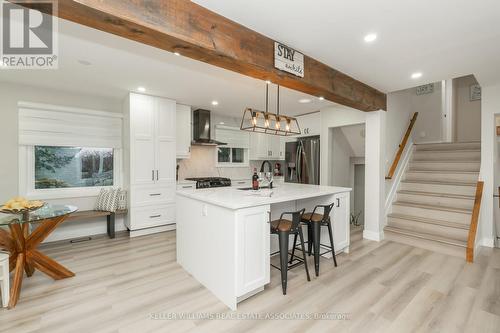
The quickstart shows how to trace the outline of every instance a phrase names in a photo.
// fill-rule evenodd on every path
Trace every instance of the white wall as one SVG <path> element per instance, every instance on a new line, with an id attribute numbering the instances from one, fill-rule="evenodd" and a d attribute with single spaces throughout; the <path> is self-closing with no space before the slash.
<path id="1" fill-rule="evenodd" d="M 473 75 L 469 75 L 461 78 L 453 79 L 453 85 L 454 99 L 453 103 L 454 111 L 455 140 L 458 142 L 462 142 L 479 141 L 481 138 L 481 100 L 470 101 L 470 86 L 478 83 Z"/>
<path id="2" fill-rule="evenodd" d="M 332 139 L 332 145 L 331 149 L 332 155 L 331 173 L 330 178 L 331 176 L 332 181 L 331 185 L 342 187 L 350 187 L 351 183 L 350 171 L 351 165 L 351 159 L 354 155 L 353 151 L 343 132 L 341 126 L 336 128 L 331 128 L 333 138 Z"/>
<path id="3" fill-rule="evenodd" d="M 430 94 L 418 95 L 416 93 L 416 88 L 410 89 L 411 104 L 414 112 L 419 112 L 416 124 L 414 130 L 414 140 L 416 143 L 433 142 L 442 142 L 442 86 L 441 82 L 436 82 L 434 85 L 434 92 Z"/>
<path id="4" fill-rule="evenodd" d="M 486 86 L 482 87 L 481 116 L 481 165 L 480 178 L 484 181 L 484 185 L 480 224 L 480 244 L 487 246 L 493 246 L 495 237 L 494 211 L 493 206 L 498 203 L 493 197 L 499 184 L 494 182 L 499 178 L 498 174 L 500 166 L 499 144 L 496 136 L 495 119 L 495 115 L 500 113 L 500 85 L 494 86 Z"/>
<path id="5" fill-rule="evenodd" d="M 43 103 L 116 112 L 122 112 L 122 101 L 96 96 L 90 96 L 40 88 L 31 86 L 7 83 L 0 83 L 0 106 L 1 118 L 0 125 L 0 148 L 3 156 L 0 160 L 0 202 L 4 202 L 19 193 L 18 182 L 18 172 L 19 168 L 18 155 L 18 113 L 17 102 L 23 101 Z M 64 238 L 72 238 L 107 232 L 105 220 L 100 219 L 96 221 L 90 221 L 83 223 L 70 223 L 64 224 L 56 230 L 48 240 L 54 240 Z M 57 200 L 47 200 L 50 202 L 76 205 L 82 210 L 93 209 L 96 197 L 72 198 Z M 124 230 L 123 220 L 117 218 L 116 226 L 118 230 Z"/>

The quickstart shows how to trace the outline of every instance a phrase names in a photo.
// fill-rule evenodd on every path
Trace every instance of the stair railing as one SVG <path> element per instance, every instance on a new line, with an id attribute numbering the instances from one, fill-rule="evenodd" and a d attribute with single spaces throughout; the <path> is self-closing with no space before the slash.
<path id="1" fill-rule="evenodd" d="M 476 186 L 476 190 L 474 204 L 471 218 L 471 222 L 468 236 L 466 252 L 466 262 L 472 263 L 474 259 L 474 252 L 476 236 L 478 224 L 480 210 L 482 198 L 484 183 L 483 181 L 478 181 Z"/>
<path id="2" fill-rule="evenodd" d="M 392 179 L 396 170 L 407 143 L 417 118 L 419 112 L 415 112 L 411 120 L 408 128 L 403 138 L 395 157 L 388 174 L 385 178 L 388 179 Z"/>

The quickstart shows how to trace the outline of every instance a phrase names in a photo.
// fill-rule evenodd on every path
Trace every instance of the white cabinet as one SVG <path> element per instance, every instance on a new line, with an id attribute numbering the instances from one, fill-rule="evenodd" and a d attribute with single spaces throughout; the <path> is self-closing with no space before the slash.
<path id="1" fill-rule="evenodd" d="M 349 228 L 350 224 L 350 193 L 348 192 L 343 193 L 335 194 L 334 196 L 333 219 L 332 218 L 333 224 L 334 244 L 337 251 L 344 249 L 345 252 L 347 252 L 349 247 L 350 239 L 350 232 Z"/>
<path id="2" fill-rule="evenodd" d="M 190 158 L 191 153 L 192 129 L 192 116 L 191 107 L 185 105 L 177 104 L 176 109 L 176 122 L 177 126 L 176 143 L 176 157 L 179 159 Z"/>
<path id="3" fill-rule="evenodd" d="M 250 160 L 285 160 L 284 145 L 284 140 L 279 136 L 272 135 L 260 133 L 250 133 Z"/>
<path id="4" fill-rule="evenodd" d="M 130 213 L 127 220 L 127 226 L 131 231 L 174 223 L 175 219 L 175 203 L 176 149 L 176 105 L 175 101 L 162 98 L 137 94 L 130 94 L 126 106 L 126 131 L 127 137 L 125 145 L 128 149 L 125 159 L 130 171 L 127 181 L 129 193 L 129 203 Z"/>
<path id="5" fill-rule="evenodd" d="M 298 137 L 307 136 L 311 136 L 320 135 L 321 129 L 321 118 L 319 112 L 315 112 L 297 117 L 301 131 L 301 135 L 298 135 Z"/>

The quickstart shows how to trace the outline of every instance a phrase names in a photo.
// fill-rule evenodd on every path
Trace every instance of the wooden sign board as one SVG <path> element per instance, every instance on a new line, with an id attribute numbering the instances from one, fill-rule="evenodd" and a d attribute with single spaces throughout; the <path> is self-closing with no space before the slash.
<path id="1" fill-rule="evenodd" d="M 304 55 L 301 53 L 285 45 L 275 41 L 274 53 L 275 67 L 281 70 L 303 78 L 304 76 Z"/>

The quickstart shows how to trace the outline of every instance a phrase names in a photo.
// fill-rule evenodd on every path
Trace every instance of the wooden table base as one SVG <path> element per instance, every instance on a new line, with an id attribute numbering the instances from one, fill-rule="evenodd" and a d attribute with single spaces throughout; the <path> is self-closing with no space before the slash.
<path id="1" fill-rule="evenodd" d="M 39 270 L 54 279 L 58 280 L 75 276 L 75 274 L 49 257 L 37 250 L 38 246 L 66 219 L 67 215 L 58 217 L 38 222 L 36 228 L 31 234 L 28 232 L 29 224 L 9 224 L 10 233 L 0 228 L 0 248 L 6 248 L 10 253 L 10 271 L 14 271 L 14 276 L 12 282 L 9 306 L 10 310 L 15 307 L 19 299 L 24 273 L 29 277 L 33 275 L 35 270 Z"/>

